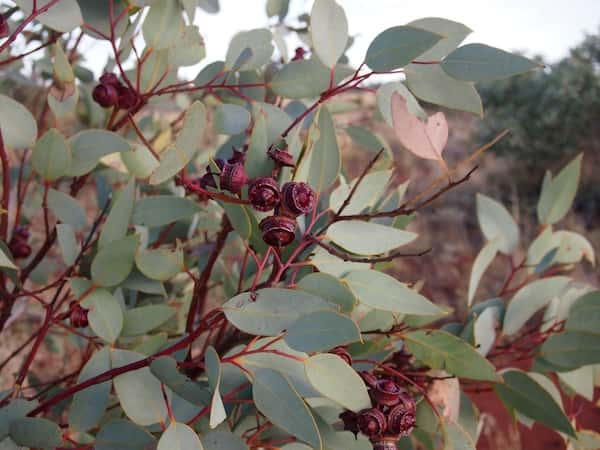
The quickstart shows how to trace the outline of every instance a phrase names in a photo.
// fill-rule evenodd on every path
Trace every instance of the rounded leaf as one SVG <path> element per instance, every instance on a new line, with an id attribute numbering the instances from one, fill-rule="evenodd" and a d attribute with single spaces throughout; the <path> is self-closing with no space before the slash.
<path id="1" fill-rule="evenodd" d="M 65 175 L 70 167 L 72 157 L 70 145 L 61 133 L 57 130 L 53 128 L 45 133 L 37 142 L 32 153 L 31 162 L 34 169 L 47 181 L 53 181 Z"/>
<path id="2" fill-rule="evenodd" d="M 81 303 L 85 308 L 89 309 L 88 317 L 89 325 L 98 336 L 107 342 L 114 343 L 119 336 L 123 327 L 123 313 L 120 305 L 118 301 L 111 293 L 104 289 L 96 289 L 85 297 Z"/>
<path id="3" fill-rule="evenodd" d="M 22 149 L 33 146 L 37 137 L 37 123 L 28 109 L 20 103 L 5 95 L 0 95 L 0 128 L 4 144 L 7 148 Z"/>
<path id="4" fill-rule="evenodd" d="M 172 422 L 162 435 L 158 443 L 157 450 L 203 450 L 203 447 L 199 437 L 193 429 L 184 423 Z"/>
<path id="5" fill-rule="evenodd" d="M 300 318 L 290 326 L 286 333 L 285 338 L 286 343 L 292 348 L 299 351 L 308 352 L 315 352 L 328 350 L 340 345 L 353 343 L 361 340 L 361 336 L 359 328 L 353 320 L 342 314 L 331 311 L 316 311 L 305 315 Z"/>
<path id="6" fill-rule="evenodd" d="M 171 249 L 167 248 L 160 248 L 156 249 L 150 249 L 140 250 L 136 253 L 135 260 L 138 268 L 146 277 L 157 280 L 165 281 L 184 270 L 184 257 L 182 248 Z"/>
<path id="7" fill-rule="evenodd" d="M 357 372 L 338 356 L 333 354 L 318 354 L 306 360 L 305 365 L 307 377 L 314 388 L 324 396 L 339 404 L 345 408 L 356 412 L 371 407 L 371 401 L 366 387 L 362 379 Z"/>
<path id="8" fill-rule="evenodd" d="M 417 234 L 375 223 L 357 220 L 335 222 L 327 229 L 327 236 L 335 243 L 352 253 L 364 255 L 373 255 L 385 253 L 414 241 L 418 236 Z"/>

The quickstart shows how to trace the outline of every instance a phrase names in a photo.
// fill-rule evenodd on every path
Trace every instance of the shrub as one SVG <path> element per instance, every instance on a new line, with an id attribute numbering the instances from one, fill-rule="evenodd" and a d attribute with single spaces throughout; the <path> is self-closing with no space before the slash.
<path id="1" fill-rule="evenodd" d="M 4 447 L 103 449 L 241 449 L 245 448 L 390 449 L 418 442 L 430 448 L 476 448 L 479 413 L 468 395 L 491 389 L 523 423 L 536 422 L 558 431 L 572 446 L 598 436 L 577 426 L 575 412 L 563 405 L 552 374 L 571 391 L 588 397 L 597 362 L 599 293 L 568 274 L 584 258 L 594 261 L 593 249 L 583 236 L 556 227 L 569 210 L 577 188 L 582 158 L 577 157 L 555 176 L 546 176 L 537 209 L 541 232 L 529 246 L 519 238 L 519 227 L 501 203 L 480 194 L 477 199 L 478 220 L 487 242 L 473 264 L 468 295 L 469 315 L 460 318 L 420 293 L 420 286 L 406 284 L 382 271 L 384 262 L 421 255 L 416 234 L 405 229 L 413 214 L 469 180 L 476 159 L 501 136 L 452 168 L 442 158 L 449 130 L 442 112 L 427 116 L 416 99 L 478 114 L 483 111 L 474 83 L 535 70 L 537 63 L 482 44 L 459 45 L 471 30 L 456 22 L 430 18 L 385 30 L 373 40 L 360 67 L 344 64 L 349 38 L 345 11 L 333 0 L 316 0 L 302 27 L 287 26 L 287 1 L 268 1 L 272 27 L 241 32 L 232 39 L 225 60 L 208 63 L 192 82 L 177 78 L 178 67 L 196 64 L 204 58 L 204 41 L 193 21 L 197 2 L 153 1 L 19 0 L 3 14 L 0 65 L 6 77 L 0 103 L 3 190 L 0 220 L 0 328 L 19 320 L 19 305 L 42 314 L 42 324 L 1 366 L 22 353 L 25 357 L 9 389 L 1 395 L 0 438 Z M 372 75 L 403 73 L 407 82 L 392 81 L 376 91 L 380 111 L 407 150 L 440 166 L 445 172 L 424 191 L 405 196 L 406 185 L 392 185 L 392 154 L 366 127 L 345 130 L 371 153 L 359 178 L 345 180 L 332 100 L 349 91 L 360 90 Z M 477 287 L 489 264 L 500 255 L 510 264 L 506 282 L 496 298 L 474 302 Z M 93 79 L 79 44 L 93 41 L 110 47 L 113 58 L 98 81 Z M 64 347 L 67 368 L 32 369 L 43 345 Z M 283 36 L 295 32 L 305 44 L 290 61 Z M 198 1 L 205 10 L 218 13 L 218 1 Z M 433 401 L 433 391 L 441 386 L 446 395 Z M 273 59 L 275 41 L 281 58 Z"/>

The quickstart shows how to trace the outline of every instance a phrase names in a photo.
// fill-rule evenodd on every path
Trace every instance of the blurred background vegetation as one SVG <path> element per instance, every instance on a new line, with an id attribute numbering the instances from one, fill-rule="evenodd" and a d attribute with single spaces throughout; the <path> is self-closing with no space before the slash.
<path id="1" fill-rule="evenodd" d="M 512 133 L 495 146 L 495 153 L 509 159 L 514 172 L 521 199 L 535 201 L 540 180 L 545 170 L 559 167 L 580 152 L 585 152 L 585 162 L 581 187 L 576 200 L 575 208 L 585 221 L 587 227 L 592 227 L 594 218 L 600 217 L 600 184 L 597 177 L 600 159 L 600 33 L 586 36 L 581 43 L 571 50 L 569 55 L 555 64 L 547 64 L 545 70 L 534 72 L 527 76 L 515 77 L 507 81 L 490 83 L 479 87 L 486 113 L 485 119 L 478 127 L 479 138 L 483 141 L 489 140 L 505 128 L 510 128 Z"/>

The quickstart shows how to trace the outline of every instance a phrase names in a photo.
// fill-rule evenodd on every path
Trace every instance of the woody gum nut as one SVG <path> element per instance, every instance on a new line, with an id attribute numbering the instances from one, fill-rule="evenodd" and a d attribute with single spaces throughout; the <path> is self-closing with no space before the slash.
<path id="1" fill-rule="evenodd" d="M 227 162 L 224 166 L 221 172 L 220 179 L 221 188 L 234 193 L 239 193 L 244 185 L 247 183 L 247 175 L 244 167 L 242 163 L 233 163 Z"/>
<path id="2" fill-rule="evenodd" d="M 308 184 L 303 182 L 287 182 L 282 188 L 282 203 L 286 210 L 296 215 L 305 214 L 313 210 L 315 202 L 315 197 L 314 192 Z"/>
<path id="3" fill-rule="evenodd" d="M 281 197 L 277 182 L 272 178 L 266 177 L 262 177 L 253 180 L 249 185 L 248 194 L 248 198 L 252 206 L 259 211 L 263 211 L 264 212 L 272 210 L 279 205 Z"/>
<path id="4" fill-rule="evenodd" d="M 119 101 L 119 95 L 115 87 L 109 84 L 98 84 L 94 89 L 92 93 L 93 99 L 101 106 L 105 108 L 111 107 L 116 105 Z"/>
<path id="5" fill-rule="evenodd" d="M 296 220 L 285 216 L 270 216 L 262 220 L 259 225 L 262 232 L 263 240 L 269 245 L 279 247 L 288 246 L 295 238 L 295 231 Z"/>
<path id="6" fill-rule="evenodd" d="M 401 396 L 404 390 L 398 386 L 395 382 L 389 379 L 382 379 L 377 381 L 374 387 L 373 386 L 372 394 L 376 402 L 379 404 L 387 406 L 393 406 L 399 403 L 401 399 Z"/>
<path id="7" fill-rule="evenodd" d="M 375 408 L 360 411 L 358 418 L 358 426 L 361 433 L 370 438 L 382 435 L 385 431 L 387 427 L 387 421 L 385 415 L 379 410 Z"/>

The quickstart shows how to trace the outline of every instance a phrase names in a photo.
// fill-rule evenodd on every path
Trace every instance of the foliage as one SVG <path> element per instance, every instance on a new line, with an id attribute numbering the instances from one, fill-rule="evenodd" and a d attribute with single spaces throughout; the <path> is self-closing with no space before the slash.
<path id="1" fill-rule="evenodd" d="M 546 63 L 545 70 L 534 72 L 527 76 L 512 78 L 482 85 L 480 91 L 486 107 L 487 120 L 480 122 L 479 131 L 480 138 L 487 141 L 503 129 L 510 128 L 512 133 L 495 147 L 499 154 L 508 156 L 513 160 L 521 191 L 532 196 L 537 186 L 531 183 L 531 174 L 541 174 L 546 167 L 554 167 L 557 161 L 563 162 L 585 149 L 591 156 L 599 152 L 599 137 L 596 121 L 600 111 L 600 74 L 598 67 L 600 60 L 600 37 L 597 33 L 588 36 L 578 45 L 570 51 L 570 55 L 555 63 Z M 576 208 L 590 218 L 598 214 L 599 206 L 598 192 L 594 182 L 584 177 L 581 196 L 576 203 Z"/>
<path id="2" fill-rule="evenodd" d="M 19 320 L 19 304 L 42 312 L 42 325 L 2 366 L 22 352 L 25 356 L 11 387 L 0 396 L 0 441 L 3 448 L 120 449 L 242 449 L 246 448 L 335 449 L 393 448 L 418 442 L 431 448 L 476 448 L 479 413 L 466 395 L 492 389 L 523 424 L 534 421 L 558 431 L 570 445 L 586 445 L 598 437 L 580 428 L 574 411 L 564 406 L 550 375 L 556 373 L 572 391 L 588 396 L 600 355 L 598 351 L 598 291 L 573 279 L 571 271 L 584 258 L 594 263 L 594 251 L 584 236 L 559 228 L 576 195 L 581 167 L 580 155 L 559 172 L 545 176 L 537 210 L 541 231 L 532 243 L 523 242 L 518 225 L 503 204 L 482 195 L 477 198 L 477 214 L 486 243 L 475 261 L 469 285 L 469 316 L 449 318 L 452 312 L 427 297 L 425 290 L 383 272 L 386 261 L 423 255 L 418 232 L 404 229 L 413 214 L 469 180 L 476 167 L 473 162 L 502 135 L 450 168 L 442 157 L 450 132 L 442 111 L 428 117 L 417 99 L 481 115 L 482 109 L 475 83 L 536 70 L 538 63 L 482 44 L 459 45 L 471 31 L 464 25 L 434 17 L 386 29 L 373 40 L 360 67 L 348 66 L 345 53 L 351 42 L 345 10 L 335 0 L 316 0 L 310 14 L 299 18 L 302 27 L 289 25 L 287 0 L 267 1 L 270 28 L 241 31 L 231 41 L 225 60 L 206 64 L 193 81 L 179 79 L 178 68 L 196 64 L 205 57 L 204 41 L 193 20 L 198 6 L 210 13 L 219 12 L 218 0 L 108 0 L 19 0 L 3 13 L 0 69 L 6 78 L 0 98 L 0 152 L 3 182 L 0 215 L 0 330 Z M 409 152 L 440 166 L 444 173 L 424 190 L 406 198 L 407 185 L 394 186 L 392 153 L 366 128 L 351 126 L 346 131 L 366 148 L 369 162 L 354 181 L 344 176 L 335 103 L 341 94 L 359 89 L 375 74 L 392 78 L 375 93 L 381 113 Z M 75 349 L 68 374 L 55 367 L 43 374 L 33 369 L 41 347 L 55 341 Z M 495 258 L 511 262 L 505 284 L 495 299 L 479 299 L 476 289 Z M 99 81 L 93 78 L 79 44 L 90 42 L 110 47 L 113 55 Z M 430 399 L 435 383 L 447 384 L 444 412 Z M 284 37 L 296 34 L 304 44 L 290 60 Z M 405 72 L 406 83 L 394 77 Z"/>

